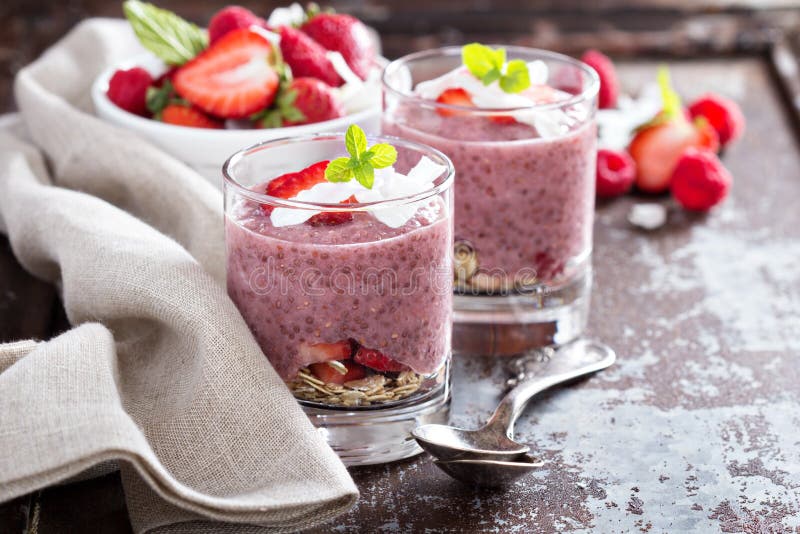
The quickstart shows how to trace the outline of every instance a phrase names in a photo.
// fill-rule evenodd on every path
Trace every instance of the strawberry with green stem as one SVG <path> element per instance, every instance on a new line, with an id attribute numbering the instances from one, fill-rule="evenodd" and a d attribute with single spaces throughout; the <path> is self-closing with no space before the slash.
<path id="1" fill-rule="evenodd" d="M 345 116 L 345 109 L 331 87 L 322 81 L 314 78 L 297 78 L 290 82 L 283 84 L 273 107 L 254 116 L 253 120 L 262 127 L 271 128 L 320 122 Z"/>
<path id="2" fill-rule="evenodd" d="M 660 193 L 669 189 L 671 176 L 678 160 L 685 149 L 691 147 L 707 149 L 716 152 L 720 146 L 716 131 L 704 120 L 689 121 L 686 116 L 679 97 L 671 86 L 668 69 L 662 67 L 657 75 L 662 94 L 663 110 L 650 122 L 639 128 L 629 146 L 628 151 L 636 164 L 637 171 L 636 184 L 640 190 L 652 193 Z"/>

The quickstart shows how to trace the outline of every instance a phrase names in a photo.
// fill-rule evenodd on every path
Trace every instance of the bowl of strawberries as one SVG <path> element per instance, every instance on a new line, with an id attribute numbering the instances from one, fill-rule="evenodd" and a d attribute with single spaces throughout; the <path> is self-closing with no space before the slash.
<path id="1" fill-rule="evenodd" d="M 344 131 L 350 123 L 357 123 L 370 133 L 378 133 L 381 109 L 380 75 L 384 61 L 378 54 L 379 43 L 374 33 L 353 16 L 320 11 L 313 3 L 306 11 L 297 4 L 274 10 L 267 20 L 240 6 L 227 6 L 213 15 L 206 31 L 173 13 L 138 0 L 127 0 L 123 5 L 125 15 L 147 53 L 109 67 L 97 77 L 92 88 L 92 98 L 97 116 L 111 123 L 134 131 L 195 169 L 221 188 L 220 167 L 228 156 L 243 147 L 270 139 L 321 132 Z"/>

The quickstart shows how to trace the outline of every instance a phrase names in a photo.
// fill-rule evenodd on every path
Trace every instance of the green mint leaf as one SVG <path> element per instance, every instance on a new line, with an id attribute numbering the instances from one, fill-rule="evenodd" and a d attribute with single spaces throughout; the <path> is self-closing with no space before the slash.
<path id="1" fill-rule="evenodd" d="M 351 124 L 348 129 L 345 136 L 345 143 L 348 153 L 354 158 L 358 159 L 362 153 L 366 151 L 367 147 L 367 140 L 364 132 L 357 124 Z"/>
<path id="2" fill-rule="evenodd" d="M 186 21 L 170 11 L 158 8 L 151 4 L 137 0 L 128 0 L 123 3 L 123 10 L 141 44 L 169 65 L 182 65 L 194 58 L 207 47 L 208 41 L 206 32 L 195 25 Z"/>
<path id="3" fill-rule="evenodd" d="M 507 62 L 505 74 L 500 79 L 499 84 L 502 90 L 508 93 L 518 93 L 528 88 L 531 84 L 528 66 L 523 60 L 518 59 Z"/>
<path id="4" fill-rule="evenodd" d="M 173 94 L 173 88 L 171 82 L 167 79 L 160 88 L 152 86 L 148 87 L 146 94 L 146 104 L 147 108 L 152 114 L 157 115 L 169 104 Z"/>
<path id="5" fill-rule="evenodd" d="M 353 169 L 351 166 L 351 158 L 341 157 L 333 160 L 329 163 L 325 171 L 325 177 L 328 182 L 346 182 L 351 180 L 354 175 Z"/>
<path id="6" fill-rule="evenodd" d="M 500 74 L 505 58 L 505 50 L 501 49 L 497 51 L 479 43 L 471 43 L 462 47 L 462 62 L 475 77 L 482 80 L 488 74 L 496 69 Z"/>
<path id="7" fill-rule="evenodd" d="M 396 162 L 397 158 L 397 150 L 391 145 L 383 143 L 379 143 L 372 146 L 363 156 L 363 160 L 369 163 L 374 169 L 379 169 L 388 167 Z"/>
<path id="8" fill-rule="evenodd" d="M 354 175 L 356 180 L 363 186 L 368 189 L 372 189 L 374 182 L 374 168 L 368 164 L 363 164 L 365 165 L 360 165 L 352 169 Z"/>
<path id="9" fill-rule="evenodd" d="M 494 82 L 494 81 L 498 80 L 502 77 L 502 73 L 499 69 L 494 69 L 482 76 L 481 80 L 484 85 L 487 86 Z"/>
<path id="10" fill-rule="evenodd" d="M 680 97 L 673 89 L 671 83 L 669 69 L 665 66 L 661 66 L 658 71 L 658 83 L 661 93 L 663 107 L 662 116 L 666 119 L 670 119 L 683 117 L 683 111 Z"/>

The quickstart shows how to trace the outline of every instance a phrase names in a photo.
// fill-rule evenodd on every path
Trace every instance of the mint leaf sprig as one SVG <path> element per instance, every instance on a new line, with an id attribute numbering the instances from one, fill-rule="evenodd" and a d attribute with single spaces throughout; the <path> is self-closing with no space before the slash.
<path id="1" fill-rule="evenodd" d="M 208 39 L 206 31 L 180 17 L 174 13 L 157 7 L 151 4 L 137 0 L 128 0 L 123 3 L 123 10 L 141 44 L 170 66 L 180 66 L 194 58 L 208 46 Z"/>
<path id="2" fill-rule="evenodd" d="M 506 62 L 506 52 L 504 48 L 493 49 L 479 43 L 472 43 L 462 47 L 462 61 L 469 71 L 486 86 L 490 85 L 496 81 L 502 90 L 507 93 L 518 93 L 528 88 L 531 84 L 527 65 L 521 58 Z"/>
<path id="3" fill-rule="evenodd" d="M 374 170 L 388 167 L 397 161 L 397 152 L 394 146 L 384 143 L 378 143 L 368 148 L 366 135 L 358 125 L 352 124 L 348 129 L 345 135 L 345 145 L 350 157 L 340 157 L 331 161 L 325 171 L 325 178 L 331 182 L 347 182 L 354 178 L 363 186 L 368 189 L 372 189 L 374 182 Z"/>

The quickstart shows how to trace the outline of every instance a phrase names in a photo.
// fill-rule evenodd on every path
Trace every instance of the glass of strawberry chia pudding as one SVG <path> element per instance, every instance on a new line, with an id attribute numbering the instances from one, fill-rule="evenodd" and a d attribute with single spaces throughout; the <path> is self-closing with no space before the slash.
<path id="1" fill-rule="evenodd" d="M 424 161 L 430 184 L 411 193 L 364 203 L 355 200 L 314 202 L 268 195 L 270 181 L 287 173 L 304 173 L 324 162 L 346 155 L 344 134 L 322 134 L 263 142 L 234 154 L 223 166 L 228 291 L 270 362 L 345 463 L 352 465 L 379 463 L 409 457 L 421 451 L 408 434 L 419 422 L 446 422 L 449 409 L 449 366 L 452 322 L 453 168 L 448 158 L 435 149 L 400 139 L 369 138 L 369 143 L 389 143 L 397 149 L 397 160 L 392 168 L 401 181 Z"/>
<path id="2" fill-rule="evenodd" d="M 454 311 L 454 353 L 515 355 L 537 346 L 567 342 L 583 333 L 587 321 L 591 283 L 591 262 L 596 146 L 595 116 L 599 81 L 593 69 L 567 56 L 535 49 L 506 46 L 507 58 L 524 60 L 536 81 L 524 95 L 531 100 L 520 107 L 504 105 L 502 93 L 496 107 L 490 94 L 477 87 L 483 106 L 435 97 L 452 82 L 470 73 L 462 64 L 461 47 L 447 47 L 408 55 L 391 63 L 383 73 L 384 106 L 381 132 L 433 146 L 450 157 L 458 173 L 455 186 Z M 464 87 L 475 88 L 476 80 L 462 79 Z"/>

